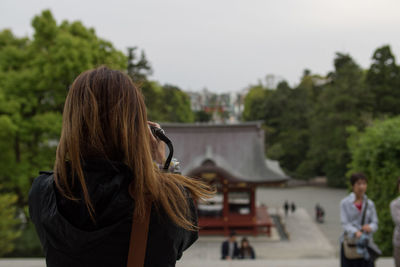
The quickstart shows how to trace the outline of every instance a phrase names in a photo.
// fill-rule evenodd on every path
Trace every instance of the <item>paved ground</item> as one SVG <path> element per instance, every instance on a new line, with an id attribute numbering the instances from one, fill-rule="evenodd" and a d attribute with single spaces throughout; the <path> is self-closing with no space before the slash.
<path id="1" fill-rule="evenodd" d="M 235 261 L 228 262 L 219 260 L 220 261 L 212 261 L 202 260 L 192 261 L 178 262 L 177 267 L 183 266 L 188 267 L 233 267 L 244 267 L 242 266 L 251 267 L 339 267 L 338 259 L 297 259 L 295 260 L 275 260 Z M 22 260 L 18 259 L 14 260 L 0 260 L 0 267 L 45 267 L 45 263 L 44 260 L 38 259 L 28 259 Z M 389 258 L 385 258 L 377 260 L 376 267 L 394 267 L 393 259 Z"/>
<path id="2" fill-rule="evenodd" d="M 259 204 L 263 203 L 270 207 L 271 211 L 282 208 L 285 200 L 290 202 L 294 201 L 297 207 L 303 207 L 314 220 L 315 213 L 314 207 L 318 202 L 325 210 L 325 222 L 322 224 L 317 224 L 319 229 L 321 230 L 336 249 L 336 253 L 338 254 L 338 239 L 342 231 L 340 220 L 340 211 L 339 207 L 341 199 L 345 197 L 348 193 L 345 189 L 335 189 L 323 187 L 290 187 L 286 188 L 257 188 L 256 197 Z M 289 214 L 289 219 L 291 215 Z"/>
<path id="3" fill-rule="evenodd" d="M 274 238 L 270 239 L 265 237 L 248 237 L 250 242 L 256 253 L 258 259 L 289 259 L 312 258 L 331 258 L 335 257 L 335 249 L 318 227 L 312 220 L 304 208 L 299 208 L 295 213 L 287 217 L 285 222 L 287 230 L 290 234 L 290 241 L 280 241 Z M 223 237 L 201 237 L 189 250 L 184 253 L 184 260 L 195 260 L 199 259 L 206 260 L 218 260 L 220 257 L 220 247 L 225 238 Z M 241 236 L 237 237 L 240 241 Z"/>
<path id="4" fill-rule="evenodd" d="M 269 206 L 271 212 L 282 213 L 282 206 L 285 200 L 294 201 L 298 208 L 294 214 L 290 214 L 285 220 L 290 236 L 290 241 L 278 241 L 276 231 L 271 238 L 263 237 L 249 237 L 250 242 L 256 250 L 257 260 L 253 261 L 233 261 L 229 262 L 219 260 L 220 254 L 220 246 L 224 237 L 202 237 L 189 250 L 185 252 L 182 260 L 177 263 L 177 267 L 194 267 L 213 266 L 218 267 L 237 266 L 256 267 L 260 266 L 275 267 L 339 267 L 338 250 L 338 238 L 341 232 L 339 213 L 339 202 L 347 194 L 346 190 L 342 190 L 319 187 L 290 187 L 288 188 L 259 188 L 256 193 L 259 204 L 263 203 Z M 13 260 L 0 260 L 0 267 L 45 267 L 44 260 L 39 259 Z M 326 221 L 323 225 L 314 222 L 314 207 L 317 202 L 326 209 Z M 380 258 L 375 267 L 394 267 L 393 258 Z"/>
<path id="5" fill-rule="evenodd" d="M 177 263 L 177 267 L 202 267 L 206 266 L 215 267 L 272 267 L 339 267 L 340 265 L 339 261 L 333 257 L 329 259 L 302 259 L 280 260 L 246 260 L 230 261 L 230 262 L 219 260 L 221 261 L 197 261 Z M 376 263 L 375 267 L 394 267 L 393 259 L 389 258 L 379 259 Z"/>

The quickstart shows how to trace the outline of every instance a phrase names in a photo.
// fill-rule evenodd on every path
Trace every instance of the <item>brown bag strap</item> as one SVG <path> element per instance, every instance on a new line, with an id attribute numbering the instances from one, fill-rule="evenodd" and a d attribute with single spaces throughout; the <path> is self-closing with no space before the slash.
<path id="1" fill-rule="evenodd" d="M 150 218 L 151 208 L 151 203 L 146 210 L 144 216 L 141 218 L 136 218 L 133 216 L 132 222 L 132 226 L 130 240 L 128 259 L 127 263 L 127 267 L 142 267 L 144 266 L 146 251 L 148 232 Z"/>

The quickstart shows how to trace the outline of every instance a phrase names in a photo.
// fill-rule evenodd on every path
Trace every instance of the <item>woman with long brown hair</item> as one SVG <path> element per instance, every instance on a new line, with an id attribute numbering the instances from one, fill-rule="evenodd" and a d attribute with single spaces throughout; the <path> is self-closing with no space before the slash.
<path id="1" fill-rule="evenodd" d="M 44 250 L 47 266 L 126 266 L 128 254 L 132 221 L 142 218 L 150 211 L 144 266 L 174 266 L 176 261 L 182 256 L 182 252 L 197 239 L 197 219 L 192 199 L 207 198 L 212 192 L 202 182 L 179 175 L 160 171 L 155 163 L 161 164 L 165 157 L 163 144 L 150 133 L 149 125 L 159 126 L 147 121 L 146 109 L 142 95 L 126 74 L 106 67 L 100 67 L 85 72 L 77 77 L 70 88 L 66 100 L 63 115 L 63 123 L 60 141 L 57 148 L 54 172 L 43 172 L 33 183 L 29 197 L 29 206 L 31 218 L 34 223 Z"/>

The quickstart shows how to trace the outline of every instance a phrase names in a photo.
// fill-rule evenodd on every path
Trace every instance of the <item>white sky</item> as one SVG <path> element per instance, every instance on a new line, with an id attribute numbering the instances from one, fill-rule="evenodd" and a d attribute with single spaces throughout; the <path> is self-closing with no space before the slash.
<path id="1" fill-rule="evenodd" d="M 286 79 L 292 85 L 297 84 L 305 68 L 322 75 L 333 69 L 334 52 L 348 52 L 363 68 L 368 68 L 372 54 L 376 48 L 385 44 L 391 45 L 392 51 L 397 57 L 400 52 L 400 1 L 396 0 L 206 0 L 94 0 L 0 0 L 0 29 L 9 28 L 18 36 L 31 35 L 33 31 L 30 25 L 31 19 L 45 9 L 50 9 L 59 24 L 64 19 L 69 21 L 80 20 L 87 27 L 95 28 L 97 35 L 112 42 L 119 49 L 126 51 L 127 46 L 137 46 L 144 50 L 153 67 L 154 73 L 151 79 L 176 85 L 185 90 L 200 90 L 206 87 L 212 91 L 219 92 L 238 91 L 270 74 Z"/>

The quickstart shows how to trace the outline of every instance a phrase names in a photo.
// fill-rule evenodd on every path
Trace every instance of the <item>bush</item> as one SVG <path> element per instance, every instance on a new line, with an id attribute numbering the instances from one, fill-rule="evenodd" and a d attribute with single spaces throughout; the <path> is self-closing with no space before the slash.
<path id="1" fill-rule="evenodd" d="M 5 194 L 0 194 L 0 257 L 10 252 L 14 249 L 14 240 L 20 236 L 20 231 L 17 229 L 20 224 L 20 220 L 16 216 L 16 208 L 15 204 L 17 200 L 17 196 L 14 194 L 7 193 Z"/>
<path id="2" fill-rule="evenodd" d="M 6 257 L 44 257 L 44 256 L 41 245 L 34 226 L 32 222 L 30 221 L 29 221 L 19 238 L 15 240 L 14 245 L 15 243 L 15 247 L 14 250 L 10 253 L 4 256 Z"/>
<path id="3" fill-rule="evenodd" d="M 396 186 L 397 177 L 400 176 L 400 117 L 395 118 L 389 119 L 382 121 L 377 121 L 371 126 L 361 133 L 354 128 L 350 129 L 351 135 L 348 141 L 350 151 L 352 158 L 349 173 L 361 171 L 367 175 L 368 179 L 368 187 L 367 194 L 369 198 L 375 202 L 377 212 L 379 220 L 379 228 L 373 238 L 382 250 L 384 254 L 388 256 L 392 254 L 392 237 L 394 226 L 391 218 L 389 204 L 398 194 Z"/>

